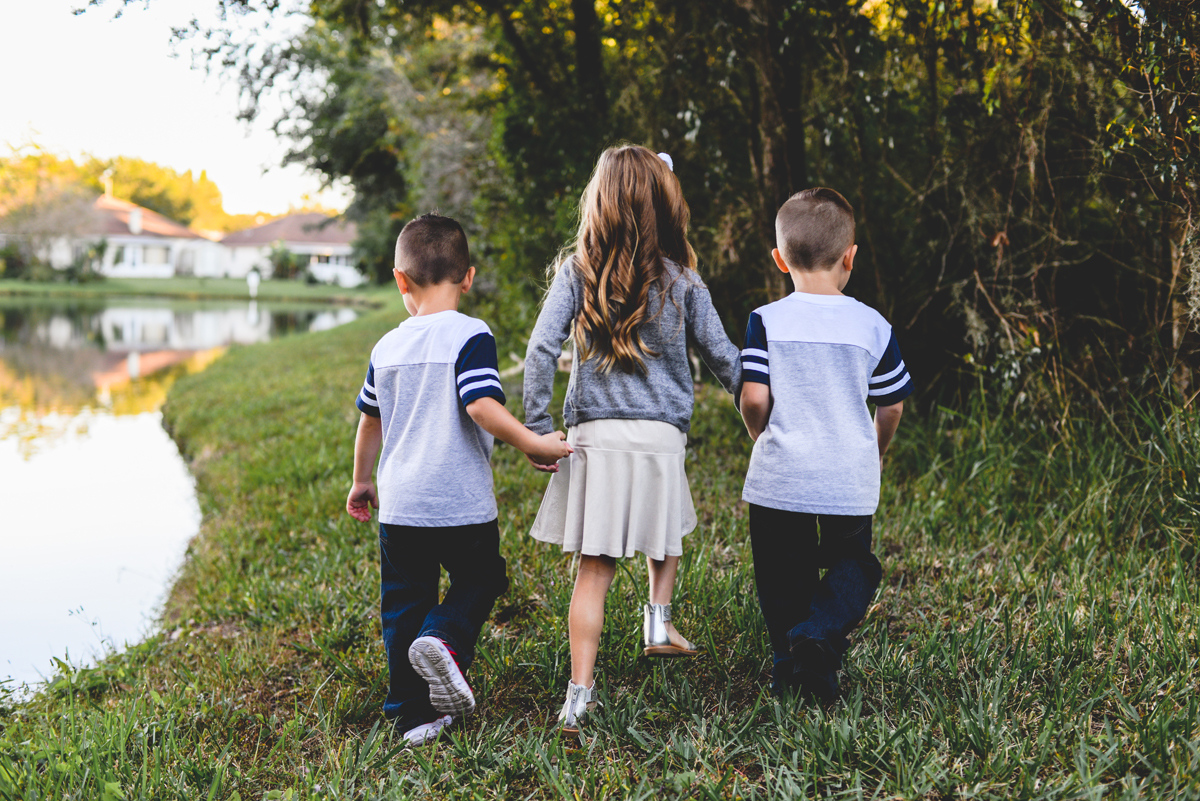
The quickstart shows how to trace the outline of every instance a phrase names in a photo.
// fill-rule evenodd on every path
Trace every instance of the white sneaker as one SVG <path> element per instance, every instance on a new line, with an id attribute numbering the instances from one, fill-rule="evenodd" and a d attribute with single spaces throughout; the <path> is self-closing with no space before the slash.
<path id="1" fill-rule="evenodd" d="M 474 711 L 476 705 L 473 693 L 461 671 L 453 654 L 442 640 L 432 636 L 426 636 L 415 639 L 408 652 L 409 660 L 414 669 L 430 686 L 430 701 L 435 710 L 447 715 L 464 716 Z"/>
<path id="2" fill-rule="evenodd" d="M 558 718 L 562 733 L 576 737 L 580 734 L 581 723 L 589 711 L 593 710 L 597 704 L 595 697 L 595 682 L 589 687 L 575 684 L 569 680 L 565 703 L 559 713 Z"/>
<path id="3" fill-rule="evenodd" d="M 408 746 L 413 747 L 426 745 L 439 737 L 442 730 L 452 725 L 454 718 L 448 714 L 431 722 L 417 726 L 409 730 L 402 735 Z"/>

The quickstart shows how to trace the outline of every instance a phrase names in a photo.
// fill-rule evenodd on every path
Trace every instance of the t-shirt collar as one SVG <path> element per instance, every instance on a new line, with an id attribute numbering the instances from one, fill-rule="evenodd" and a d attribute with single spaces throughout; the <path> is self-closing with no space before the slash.
<path id="1" fill-rule="evenodd" d="M 842 305 L 856 303 L 855 299 L 841 294 L 833 295 L 806 293 L 798 291 L 794 291 L 789 297 L 789 299 L 797 302 L 804 302 L 822 305 Z"/>
<path id="2" fill-rule="evenodd" d="M 456 310 L 448 309 L 428 315 L 415 316 L 411 316 L 402 321 L 400 325 L 406 325 L 410 327 L 417 327 L 427 325 L 459 313 Z"/>

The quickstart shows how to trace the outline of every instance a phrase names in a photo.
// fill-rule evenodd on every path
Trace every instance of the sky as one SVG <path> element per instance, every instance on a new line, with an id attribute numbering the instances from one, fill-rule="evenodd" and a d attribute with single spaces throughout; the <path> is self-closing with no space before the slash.
<path id="1" fill-rule="evenodd" d="M 194 17 L 211 17 L 214 0 L 153 0 L 131 4 L 114 20 L 122 0 L 110 0 L 75 17 L 71 10 L 85 5 L 87 0 L 0 0 L 0 151 L 34 142 L 57 154 L 77 158 L 86 153 L 104 158 L 124 155 L 162 164 L 177 170 L 206 171 L 222 192 L 225 210 L 230 213 L 281 212 L 310 200 L 341 209 L 349 199 L 344 188 L 320 193 L 320 179 L 297 166 L 279 167 L 287 146 L 270 132 L 267 118 L 250 126 L 237 120 L 237 89 L 233 82 L 192 67 L 187 46 L 171 45 L 171 27 L 185 25 Z"/>

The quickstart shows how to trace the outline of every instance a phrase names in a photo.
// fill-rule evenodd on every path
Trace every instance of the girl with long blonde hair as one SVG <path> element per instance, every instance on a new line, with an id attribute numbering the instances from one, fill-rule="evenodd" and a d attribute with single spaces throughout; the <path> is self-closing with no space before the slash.
<path id="1" fill-rule="evenodd" d="M 731 393 L 740 379 L 740 352 L 727 336 L 696 268 L 696 257 L 687 237 L 689 211 L 668 156 L 637 146 L 611 147 L 602 154 L 581 200 L 581 218 L 576 238 L 560 258 L 527 349 L 524 397 L 527 427 L 538 433 L 554 430 L 549 410 L 556 367 L 565 340 L 573 338 L 574 352 L 563 414 L 574 454 L 561 462 L 552 477 L 530 535 L 580 556 L 569 616 L 571 676 L 560 720 L 564 732 L 577 735 L 586 711 L 594 705 L 594 670 L 603 624 L 605 598 L 616 571 L 616 560 L 644 553 L 649 569 L 649 602 L 644 607 L 644 653 L 653 657 L 693 657 L 698 650 L 676 631 L 671 621 L 671 599 L 683 538 L 697 523 L 684 466 L 687 438 L 694 402 L 688 348 L 692 344 L 721 383 Z"/>

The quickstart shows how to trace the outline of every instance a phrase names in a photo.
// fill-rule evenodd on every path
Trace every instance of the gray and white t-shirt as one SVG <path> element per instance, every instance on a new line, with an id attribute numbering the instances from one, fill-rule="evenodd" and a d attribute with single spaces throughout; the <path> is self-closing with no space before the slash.
<path id="1" fill-rule="evenodd" d="M 424 527 L 468 525 L 487 522 L 497 517 L 490 458 L 494 439 L 471 419 L 465 407 L 481 397 L 493 397 L 502 404 L 506 402 L 499 379 L 495 339 L 484 322 L 451 310 L 407 319 L 376 343 L 356 405 L 363 413 L 381 418 L 384 439 L 378 468 L 379 518 L 382 523 Z"/>
<path id="2" fill-rule="evenodd" d="M 754 446 L 742 496 L 747 502 L 782 510 L 815 514 L 871 515 L 878 506 L 880 478 L 877 436 L 867 402 L 882 406 L 897 404 L 913 392 L 913 385 L 890 325 L 877 311 L 848 296 L 797 293 L 758 309 L 751 315 L 742 352 L 743 382 L 765 383 L 771 388 L 772 404 L 768 425 Z"/>

